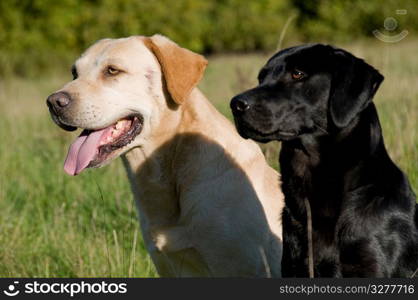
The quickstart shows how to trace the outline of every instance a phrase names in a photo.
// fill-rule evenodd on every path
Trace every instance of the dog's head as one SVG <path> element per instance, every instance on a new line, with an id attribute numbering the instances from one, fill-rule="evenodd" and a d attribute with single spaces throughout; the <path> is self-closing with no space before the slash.
<path id="1" fill-rule="evenodd" d="M 180 47 L 163 36 L 156 35 L 151 37 L 134 36 L 129 38 L 100 40 L 88 49 L 75 63 L 72 68 L 73 80 L 47 98 L 47 102 L 52 118 L 56 124 L 66 130 L 84 129 L 81 134 L 71 146 L 68 153 L 64 168 L 67 173 L 75 175 L 88 167 L 98 167 L 133 148 L 141 146 L 158 134 L 158 129 L 164 125 L 167 132 L 168 124 L 162 124 L 168 114 L 178 111 L 179 106 L 186 100 L 203 75 L 207 62 L 202 56 Z"/>
<path id="2" fill-rule="evenodd" d="M 290 140 L 308 133 L 326 134 L 331 127 L 339 129 L 343 128 L 350 124 L 363 109 L 369 104 L 383 79 L 382 75 L 375 69 L 360 59 L 355 57 L 346 51 L 326 45 L 316 44 L 294 47 L 283 50 L 274 55 L 261 70 L 258 77 L 259 85 L 234 97 L 231 101 L 231 106 L 238 131 L 244 137 L 254 139 L 261 142 L 267 142 L 271 140 Z"/>

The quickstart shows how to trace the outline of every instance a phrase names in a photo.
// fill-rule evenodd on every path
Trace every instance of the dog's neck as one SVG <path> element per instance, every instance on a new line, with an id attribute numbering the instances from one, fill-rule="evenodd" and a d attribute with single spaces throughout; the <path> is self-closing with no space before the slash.
<path id="1" fill-rule="evenodd" d="M 321 136 L 308 135 L 294 141 L 283 142 L 280 157 L 282 168 L 283 188 L 287 198 L 288 193 L 286 185 L 290 180 L 300 185 L 299 198 L 303 198 L 307 195 L 314 195 L 315 199 L 310 199 L 311 205 L 321 207 L 315 211 L 320 211 L 326 215 L 335 216 L 343 194 L 366 187 L 373 176 L 378 176 L 379 164 L 384 160 L 390 160 L 385 148 L 375 105 L 371 104 L 350 124 L 345 128 Z M 289 199 L 286 205 L 293 205 Z"/>
<path id="2" fill-rule="evenodd" d="M 284 147 L 296 148 L 304 154 L 309 162 L 310 168 L 322 167 L 328 163 L 332 165 L 333 170 L 336 163 L 343 168 L 348 168 L 347 171 L 353 166 L 364 160 L 370 160 L 370 158 L 385 152 L 381 128 L 375 106 L 372 102 L 370 105 L 345 127 L 339 129 L 333 128 L 329 129 L 327 134 L 321 133 L 317 135 L 313 134 L 302 136 L 297 140 L 283 143 Z"/>
<path id="3" fill-rule="evenodd" d="M 182 183 L 179 179 L 185 182 L 204 182 L 208 180 L 207 176 L 214 176 L 213 171 L 209 173 L 205 171 L 209 163 L 224 166 L 229 166 L 227 160 L 241 161 L 253 156 L 255 144 L 251 143 L 241 151 L 239 157 L 233 157 L 234 153 L 227 153 L 227 149 L 236 149 L 239 143 L 250 143 L 239 138 L 232 124 L 218 112 L 196 87 L 189 98 L 175 110 L 170 111 L 161 123 L 166 125 L 154 131 L 152 136 L 144 146 L 134 148 L 124 155 L 123 159 L 140 212 L 153 218 L 152 222 L 161 224 L 173 222 L 181 213 L 179 203 L 175 200 L 179 199 L 179 195 L 182 191 Z M 194 170 L 188 170 L 191 161 L 193 160 Z M 219 172 L 225 172 L 219 167 Z"/>

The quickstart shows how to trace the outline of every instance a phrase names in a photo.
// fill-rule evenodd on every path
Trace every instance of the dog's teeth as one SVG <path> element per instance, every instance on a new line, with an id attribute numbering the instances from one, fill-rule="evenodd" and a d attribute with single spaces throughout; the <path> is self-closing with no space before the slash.
<path id="1" fill-rule="evenodd" d="M 122 128 L 123 126 L 124 121 L 122 120 L 120 121 L 118 121 L 116 125 L 116 130 L 118 130 Z"/>
<path id="2" fill-rule="evenodd" d="M 120 130 L 114 130 L 112 131 L 110 136 L 111 138 L 112 139 L 113 139 L 121 135 L 122 131 L 122 129 L 118 129 Z"/>

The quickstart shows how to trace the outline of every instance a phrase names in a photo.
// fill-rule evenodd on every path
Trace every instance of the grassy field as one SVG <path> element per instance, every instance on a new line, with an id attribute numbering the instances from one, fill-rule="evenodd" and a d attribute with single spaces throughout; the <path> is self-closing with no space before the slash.
<path id="1" fill-rule="evenodd" d="M 95 276 L 120 276 L 151 277 L 156 276 L 155 270 L 145 250 L 139 230 L 135 208 L 120 159 L 103 169 L 87 171 L 76 177 L 67 176 L 63 171 L 63 161 L 69 144 L 75 134 L 62 131 L 50 121 L 45 102 L 46 96 L 71 78 L 69 73 L 64 75 L 42 74 L 36 79 L 27 80 L 12 78 L 0 78 L 0 233 L 0 276 L 27 276 L 31 277 L 48 276 L 90 277 Z M 357 55 L 365 58 L 382 72 L 386 78 L 375 99 L 379 111 L 387 146 L 392 157 L 408 175 L 416 193 L 418 189 L 418 60 L 414 59 L 418 45 L 418 41 L 404 41 L 397 44 L 365 41 L 343 46 Z M 269 56 L 258 54 L 211 57 L 207 73 L 200 87 L 222 112 L 230 118 L 229 100 L 234 94 L 254 85 L 257 72 Z M 278 144 L 270 144 L 263 147 L 271 164 L 277 168 Z"/>

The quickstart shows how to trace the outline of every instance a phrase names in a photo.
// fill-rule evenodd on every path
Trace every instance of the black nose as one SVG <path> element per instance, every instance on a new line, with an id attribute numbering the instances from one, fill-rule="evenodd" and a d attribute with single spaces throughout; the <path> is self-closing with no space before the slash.
<path id="1" fill-rule="evenodd" d="M 236 96 L 238 97 L 234 97 L 231 101 L 231 103 L 230 105 L 232 110 L 234 111 L 243 112 L 249 109 L 250 107 L 249 103 L 244 99 L 242 97 Z"/>
<path id="2" fill-rule="evenodd" d="M 68 106 L 71 102 L 71 98 L 69 94 L 66 92 L 58 92 L 50 95 L 47 99 L 47 103 L 50 108 L 52 107 L 54 110 L 55 111 L 57 112 L 63 109 Z"/>

